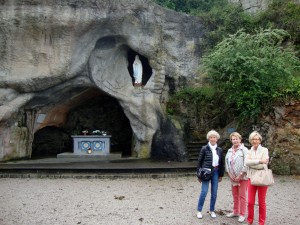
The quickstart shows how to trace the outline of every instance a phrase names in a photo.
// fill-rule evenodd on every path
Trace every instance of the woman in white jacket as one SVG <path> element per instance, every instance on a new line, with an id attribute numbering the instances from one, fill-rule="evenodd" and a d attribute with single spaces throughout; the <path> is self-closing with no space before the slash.
<path id="1" fill-rule="evenodd" d="M 249 142 L 250 142 L 252 146 L 246 157 L 246 162 L 245 162 L 248 167 L 247 175 L 249 179 L 248 182 L 248 216 L 247 220 L 248 224 L 253 224 L 254 216 L 254 208 L 256 192 L 258 192 L 259 215 L 259 225 L 264 225 L 266 218 L 266 195 L 268 186 L 256 186 L 251 184 L 251 178 L 253 174 L 254 174 L 256 170 L 264 169 L 264 164 L 268 164 L 269 160 L 269 156 L 267 148 L 261 146 L 262 137 L 256 130 L 250 134 L 249 138 Z"/>

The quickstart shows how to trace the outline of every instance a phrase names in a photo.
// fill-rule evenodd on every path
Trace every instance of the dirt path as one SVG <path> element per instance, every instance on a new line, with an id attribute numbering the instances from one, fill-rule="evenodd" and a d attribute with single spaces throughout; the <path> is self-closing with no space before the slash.
<path id="1" fill-rule="evenodd" d="M 230 219 L 221 214 L 214 220 L 208 214 L 204 213 L 204 218 L 200 220 L 196 218 L 196 209 L 200 187 L 195 177 L 188 176 L 186 177 L 152 179 L 148 178 L 96 179 L 22 179 L 4 178 L 0 179 L 0 225 L 75 225 L 117 225 L 121 224 L 136 225 L 144 224 L 167 225 L 213 224 L 226 225 L 241 224 L 235 219 Z M 269 188 L 267 195 L 267 224 L 296 225 L 300 224 L 300 179 L 296 177 L 277 176 L 275 179 L 276 185 Z M 232 205 L 230 186 L 228 178 L 224 178 L 222 183 L 220 183 L 216 208 L 219 213 L 231 211 Z M 210 192 L 203 208 L 208 209 Z M 258 213 L 256 208 L 256 223 Z"/>

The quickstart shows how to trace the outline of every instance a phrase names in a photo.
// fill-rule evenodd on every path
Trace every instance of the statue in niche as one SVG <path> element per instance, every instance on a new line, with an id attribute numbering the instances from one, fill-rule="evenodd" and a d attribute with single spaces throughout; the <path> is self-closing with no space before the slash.
<path id="1" fill-rule="evenodd" d="M 138 55 L 136 55 L 135 58 L 133 65 L 133 69 L 134 85 L 136 86 L 140 86 L 142 83 L 142 77 L 143 69 L 142 65 L 141 60 L 140 60 Z"/>

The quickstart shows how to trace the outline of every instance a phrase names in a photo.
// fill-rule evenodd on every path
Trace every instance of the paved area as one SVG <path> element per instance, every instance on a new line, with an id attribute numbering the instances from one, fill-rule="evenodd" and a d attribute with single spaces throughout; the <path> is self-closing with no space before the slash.
<path id="1" fill-rule="evenodd" d="M 204 218 L 200 220 L 196 218 L 196 207 L 200 190 L 200 185 L 195 176 L 196 162 L 158 162 L 133 158 L 111 159 L 73 159 L 43 158 L 45 159 L 20 160 L 0 163 L 0 225 L 69 225 L 73 224 L 98 225 L 128 224 L 133 225 L 149 224 L 154 225 L 179 225 L 202 224 L 235 225 L 239 224 L 236 219 L 226 218 L 225 214 L 232 210 L 232 203 L 229 178 L 225 176 L 219 187 L 218 198 L 216 206 L 217 218 L 213 219 L 204 211 Z M 298 225 L 300 218 L 299 206 L 300 177 L 294 176 L 275 176 L 275 185 L 269 188 L 267 196 L 267 225 L 283 224 Z M 208 209 L 210 194 L 209 192 L 204 209 Z M 255 211 L 256 223 L 258 214 L 258 207 L 256 204 Z"/>
<path id="2" fill-rule="evenodd" d="M 195 224 L 212 225 L 240 225 L 236 218 L 226 218 L 225 214 L 232 210 L 232 200 L 229 180 L 226 176 L 219 185 L 218 197 L 216 205 L 217 219 L 211 218 L 207 212 L 209 207 L 210 193 L 208 193 L 203 212 L 204 216 L 202 220 L 196 219 L 196 210 L 200 189 L 200 185 L 195 176 L 181 176 L 183 177 L 148 178 L 130 178 L 77 179 L 69 178 L 65 179 L 7 178 L 0 179 L 0 225 L 127 225 L 191 225 Z M 296 177 L 275 176 L 275 185 L 269 188 L 267 195 L 267 220 L 266 225 L 298 225 L 300 218 L 299 203 L 300 179 Z M 255 209 L 255 225 L 257 225 L 258 207 L 256 204 Z"/>

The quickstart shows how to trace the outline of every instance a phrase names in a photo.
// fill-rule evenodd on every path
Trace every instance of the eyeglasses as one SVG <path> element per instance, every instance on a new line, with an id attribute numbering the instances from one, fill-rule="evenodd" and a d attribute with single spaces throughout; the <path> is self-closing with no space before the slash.
<path id="1" fill-rule="evenodd" d="M 260 141 L 260 139 L 258 138 L 254 138 L 250 140 L 256 140 Z"/>

